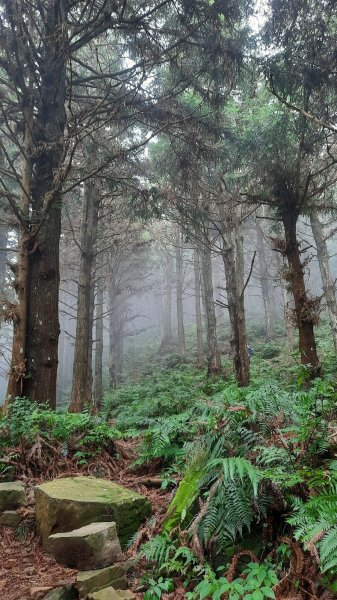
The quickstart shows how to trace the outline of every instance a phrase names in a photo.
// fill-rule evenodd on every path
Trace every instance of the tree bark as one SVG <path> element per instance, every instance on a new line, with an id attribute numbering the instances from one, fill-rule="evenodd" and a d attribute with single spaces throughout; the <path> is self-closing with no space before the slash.
<path id="1" fill-rule="evenodd" d="M 3 225 L 0 225 L 0 300 L 3 301 L 5 296 L 6 278 L 7 253 L 5 249 L 7 246 L 8 235 L 7 226 Z"/>
<path id="2" fill-rule="evenodd" d="M 170 352 L 173 348 L 172 321 L 172 259 L 170 255 L 167 255 L 165 259 L 164 266 L 164 290 L 163 313 L 163 336 L 160 347 L 160 352 L 163 353 Z"/>
<path id="3" fill-rule="evenodd" d="M 292 352 L 294 347 L 294 329 L 290 313 L 290 305 L 293 304 L 293 299 L 286 285 L 283 284 L 285 265 L 285 257 L 281 257 L 280 253 L 276 251 L 276 256 L 279 275 L 281 281 L 282 289 L 283 310 L 284 320 L 287 336 L 289 350 Z"/>
<path id="4" fill-rule="evenodd" d="M 317 254 L 322 280 L 324 296 L 325 296 L 328 312 L 334 347 L 337 353 L 337 307 L 335 289 L 335 285 L 331 275 L 329 263 L 329 256 L 326 241 L 324 235 L 324 229 L 317 215 L 313 211 L 310 216 L 311 226 L 317 250 Z"/>
<path id="5" fill-rule="evenodd" d="M 206 320 L 207 346 L 207 372 L 208 376 L 221 372 L 221 365 L 220 352 L 218 347 L 217 334 L 216 319 L 213 288 L 211 251 L 208 246 L 204 246 L 201 251 L 201 262 L 203 285 L 204 305 Z"/>
<path id="6" fill-rule="evenodd" d="M 317 310 L 317 302 L 309 298 L 306 290 L 303 266 L 301 262 L 299 245 L 297 239 L 296 227 L 297 215 L 288 210 L 282 217 L 284 227 L 286 244 L 285 253 L 288 261 L 289 269 L 289 278 L 291 285 L 291 289 L 294 299 L 296 323 L 299 331 L 299 348 L 301 356 L 301 363 L 309 367 L 312 376 L 317 376 L 320 372 L 320 364 L 317 352 L 314 330 L 314 326 L 318 321 Z"/>
<path id="7" fill-rule="evenodd" d="M 109 317 L 109 388 L 114 389 L 122 380 L 123 372 L 124 350 L 124 332 L 126 317 L 125 301 L 123 298 L 123 294 L 117 291 L 115 281 L 112 275 L 109 294 L 109 308 L 110 312 Z"/>
<path id="8" fill-rule="evenodd" d="M 259 277 L 263 301 L 265 318 L 266 338 L 267 341 L 273 338 L 273 331 L 271 313 L 270 288 L 270 280 L 268 272 L 263 229 L 258 221 L 255 221 L 256 227 L 256 235 L 259 265 Z"/>
<path id="9" fill-rule="evenodd" d="M 18 257 L 17 264 L 12 266 L 14 273 L 14 287 L 17 297 L 17 304 L 13 316 L 13 334 L 11 364 L 9 375 L 6 399 L 6 403 L 10 403 L 17 397 L 24 395 L 24 387 L 27 364 L 26 344 L 27 340 L 27 329 L 29 286 L 29 251 L 30 237 L 28 225 L 32 176 L 32 162 L 30 158 L 32 139 L 32 116 L 31 111 L 28 107 L 25 112 L 26 121 L 25 132 L 25 160 L 23 168 L 22 177 L 21 209 L 22 219 L 19 224 L 18 239 Z"/>
<path id="10" fill-rule="evenodd" d="M 115 323 L 117 306 L 116 305 L 117 298 L 116 297 L 115 283 L 114 278 L 112 273 L 111 278 L 109 289 L 109 389 L 114 389 L 116 386 L 116 377 L 115 354 Z"/>
<path id="11" fill-rule="evenodd" d="M 72 385 L 71 399 L 69 407 L 69 412 L 81 412 L 86 405 L 91 405 L 92 399 L 92 368 L 91 364 L 92 350 L 92 289 L 93 285 L 92 272 L 94 257 L 93 245 L 96 236 L 95 231 L 97 227 L 97 219 L 94 215 L 97 211 L 98 195 L 97 188 L 91 180 L 84 184 L 80 238 L 80 263 L 77 306 L 77 316 Z"/>
<path id="12" fill-rule="evenodd" d="M 231 327 L 231 338 L 230 342 L 233 354 L 233 360 L 236 377 L 238 384 L 243 387 L 248 386 L 250 377 L 249 368 L 249 359 L 247 349 L 247 338 L 245 317 L 244 296 L 244 268 L 243 237 L 235 202 L 233 206 L 228 203 L 225 213 L 223 205 L 220 213 L 221 221 L 221 230 L 223 242 L 223 249 L 222 256 L 224 265 L 226 281 L 227 302 Z"/>
<path id="13" fill-rule="evenodd" d="M 181 231 L 178 231 L 176 242 L 176 294 L 177 314 L 178 336 L 178 353 L 184 356 L 185 352 L 185 340 L 184 327 L 183 304 L 183 265 L 182 242 L 182 236 Z"/>
<path id="14" fill-rule="evenodd" d="M 68 3 L 61 0 L 46 3 L 41 34 L 43 41 L 38 52 L 39 80 L 39 100 L 32 127 L 33 114 L 24 117 L 26 139 L 30 136 L 29 151 L 25 153 L 25 162 L 23 178 L 24 200 L 24 216 L 19 233 L 19 254 L 17 274 L 18 307 L 14 325 L 13 354 L 7 396 L 11 399 L 17 395 L 25 395 L 38 402 L 48 402 L 54 409 L 56 402 L 56 381 L 57 375 L 59 323 L 58 312 L 59 272 L 59 243 L 61 227 L 62 175 L 61 169 L 64 158 L 64 132 L 66 120 L 65 105 L 66 94 L 67 26 Z M 14 14 L 17 7 L 13 5 L 13 18 L 20 23 L 20 15 Z M 36 73 L 28 73 L 28 77 L 36 80 Z M 33 208 L 26 218 L 26 206 Z"/>
<path id="15" fill-rule="evenodd" d="M 115 389 L 118 384 L 122 381 L 123 369 L 124 347 L 124 337 L 123 333 L 124 325 L 124 321 L 120 314 L 119 316 L 115 313 L 114 317 L 110 322 L 109 349 L 109 385 L 111 389 Z"/>
<path id="16" fill-rule="evenodd" d="M 102 409 L 103 395 L 103 381 L 102 377 L 103 361 L 103 314 L 104 290 L 102 277 L 99 277 L 97 283 L 96 310 L 95 335 L 95 366 L 94 389 L 94 406 L 96 411 L 98 412 Z"/>
<path id="17" fill-rule="evenodd" d="M 194 249 L 194 276 L 195 298 L 196 323 L 197 345 L 197 358 L 199 366 L 201 366 L 203 362 L 203 335 L 202 326 L 201 303 L 200 273 L 200 261 L 198 249 Z"/>

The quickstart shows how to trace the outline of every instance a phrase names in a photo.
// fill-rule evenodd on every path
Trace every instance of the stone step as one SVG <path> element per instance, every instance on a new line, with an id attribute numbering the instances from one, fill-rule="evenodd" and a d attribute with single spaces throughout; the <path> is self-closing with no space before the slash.
<path id="1" fill-rule="evenodd" d="M 24 483 L 19 481 L 14 482 L 8 482 L 0 483 L 0 513 L 7 511 L 13 511 L 23 506 L 27 505 L 26 487 Z"/>
<path id="2" fill-rule="evenodd" d="M 78 600 L 78 593 L 76 589 L 72 584 L 67 586 L 62 586 L 55 588 L 49 592 L 44 596 L 43 600 Z"/>
<path id="3" fill-rule="evenodd" d="M 129 590 L 117 590 L 112 587 L 108 587 L 88 595 L 88 600 L 136 600 L 136 596 Z"/>
<path id="4" fill-rule="evenodd" d="M 49 536 L 48 541 L 48 547 L 49 551 L 54 557 L 58 563 L 73 568 L 81 570 L 98 569 L 114 564 L 122 559 L 122 552 L 119 540 L 117 535 L 116 524 L 113 522 L 102 522 L 98 523 L 93 523 L 69 532 L 59 533 Z"/>
<path id="5" fill-rule="evenodd" d="M 146 497 L 122 487 L 110 481 L 91 477 L 72 477 L 56 479 L 35 487 L 36 513 L 37 529 L 42 538 L 44 549 L 48 551 L 49 536 L 56 533 L 71 531 L 94 522 L 112 521 L 116 523 L 118 536 L 123 549 L 127 542 L 138 529 L 140 525 L 151 513 L 150 503 Z"/>
<path id="6" fill-rule="evenodd" d="M 85 598 L 89 594 L 111 586 L 117 589 L 126 589 L 127 585 L 125 577 L 125 570 L 122 564 L 117 565 L 117 564 L 102 569 L 96 570 L 82 571 L 78 572 L 76 586 L 79 592 L 81 598 Z"/>
<path id="7" fill-rule="evenodd" d="M 0 516 L 0 525 L 9 527 L 13 528 L 17 528 L 20 523 L 22 519 L 21 515 L 16 511 L 12 510 L 5 510 Z"/>

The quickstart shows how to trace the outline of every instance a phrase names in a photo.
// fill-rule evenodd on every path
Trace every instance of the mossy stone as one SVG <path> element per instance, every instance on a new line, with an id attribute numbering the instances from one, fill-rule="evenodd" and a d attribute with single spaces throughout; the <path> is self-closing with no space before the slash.
<path id="1" fill-rule="evenodd" d="M 88 600 L 136 600 L 136 596 L 129 590 L 117 590 L 110 586 L 97 592 L 88 595 Z"/>
<path id="2" fill-rule="evenodd" d="M 48 537 L 55 533 L 70 531 L 95 522 L 110 521 L 116 522 L 118 536 L 123 548 L 142 523 L 151 513 L 151 507 L 147 498 L 135 492 L 122 487 L 115 483 L 102 479 L 90 477 L 73 477 L 56 479 L 35 487 L 36 515 L 37 529 L 42 538 L 44 549 L 48 550 Z"/>
<path id="3" fill-rule="evenodd" d="M 25 488 L 25 484 L 21 482 L 5 482 L 0 484 L 0 513 L 8 510 L 11 511 L 21 507 L 27 505 L 27 498 Z"/>
<path id="4" fill-rule="evenodd" d="M 6 511 L 0 515 L 0 526 L 5 526 L 13 528 L 17 528 L 19 525 L 22 519 L 21 515 L 16 511 L 11 510 L 7 510 L 9 511 Z"/>
<path id="5" fill-rule="evenodd" d="M 81 570 L 96 569 L 111 565 L 121 560 L 122 556 L 122 550 L 117 536 L 116 525 L 114 522 L 101 522 L 88 525 L 70 532 L 65 532 L 51 535 L 48 539 L 49 550 L 58 563 Z"/>
<path id="6" fill-rule="evenodd" d="M 44 600 L 75 600 L 79 598 L 77 590 L 74 585 L 68 585 L 66 586 L 58 587 L 54 589 L 49 592 L 44 596 Z"/>
<path id="7" fill-rule="evenodd" d="M 125 573 L 123 565 L 119 564 L 120 565 L 114 565 L 102 569 L 78 572 L 76 586 L 80 594 L 80 597 L 85 597 L 89 594 L 100 590 L 110 586 L 120 589 L 126 589 L 127 585 L 125 577 Z"/>

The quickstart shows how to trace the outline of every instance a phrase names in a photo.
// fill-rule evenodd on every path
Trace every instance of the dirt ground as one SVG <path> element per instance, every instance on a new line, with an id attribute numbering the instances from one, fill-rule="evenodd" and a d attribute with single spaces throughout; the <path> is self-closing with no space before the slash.
<path id="1" fill-rule="evenodd" d="M 31 600 L 31 589 L 35 587 L 53 587 L 74 582 L 76 578 L 76 571 L 62 567 L 56 563 L 52 556 L 45 554 L 42 550 L 34 528 L 33 509 L 33 495 L 29 494 L 31 501 L 31 513 L 17 531 L 4 527 L 0 527 L 0 600 Z M 165 492 L 156 486 L 156 477 L 128 474 L 124 469 L 113 479 L 118 483 L 145 495 L 149 498 L 153 511 L 153 518 L 151 526 L 151 534 L 160 530 L 160 525 L 172 495 L 171 491 Z M 139 580 L 141 576 L 141 567 L 137 567 L 130 575 L 129 581 L 130 589 L 139 590 Z M 146 541 L 150 529 L 145 528 L 140 531 L 141 541 Z M 177 589 L 174 594 L 167 594 L 166 598 L 175 599 L 184 598 Z M 133 549 L 127 553 L 128 557 L 136 552 L 139 543 L 136 543 Z M 143 598 L 144 593 L 140 592 L 137 595 L 137 600 Z"/>

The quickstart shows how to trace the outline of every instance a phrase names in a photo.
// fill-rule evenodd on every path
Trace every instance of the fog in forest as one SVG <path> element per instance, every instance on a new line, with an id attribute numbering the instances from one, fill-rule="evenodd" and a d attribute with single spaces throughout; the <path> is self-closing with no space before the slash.
<path id="1" fill-rule="evenodd" d="M 147 359 L 152 364 L 166 355 L 176 362 L 193 360 L 201 364 L 207 360 L 207 331 L 202 267 L 194 244 L 186 231 L 173 222 L 165 219 L 150 222 L 123 220 L 123 235 L 118 230 L 122 222 L 117 220 L 117 232 L 110 225 L 104 233 L 104 241 L 92 246 L 96 261 L 89 278 L 95 289 L 91 290 L 92 350 L 90 369 L 94 391 L 98 365 L 102 371 L 102 393 L 128 381 L 131 373 L 133 380 L 142 374 L 144 367 L 139 358 L 147 345 L 151 349 Z M 243 224 L 246 319 L 251 336 L 260 335 L 270 341 L 288 333 L 294 351 L 296 347 L 294 326 L 289 317 L 293 304 L 284 278 L 282 257 L 275 250 L 270 224 L 266 219 L 250 217 Z M 61 408 L 68 406 L 71 394 L 76 333 L 80 260 L 78 242 L 81 227 L 80 212 L 70 217 L 67 211 L 61 243 L 61 277 L 59 307 L 60 322 L 59 361 L 57 384 L 57 406 Z M 211 258 L 213 301 L 219 352 L 224 361 L 231 362 L 230 329 L 226 291 L 226 278 L 221 257 L 221 240 L 210 223 L 211 241 L 209 248 Z M 322 284 L 315 244 L 308 220 L 302 219 L 298 228 L 307 263 L 306 284 L 312 296 L 322 296 Z M 13 230 L 4 237 L 4 246 L 7 250 L 1 250 L 6 301 L 12 297 L 12 277 L 10 265 L 16 262 L 16 252 L 9 249 L 17 244 L 16 234 Z M 1 330 L 1 398 L 5 399 L 11 354 L 12 328 L 11 323 L 3 323 Z M 337 274 L 336 240 L 332 237 L 328 240 L 331 274 L 334 279 Z M 192 357 L 186 358 L 185 337 L 192 348 Z M 197 346 L 198 311 L 201 340 L 201 348 Z M 183 333 L 179 332 L 178 318 L 182 321 Z M 80 206 L 82 189 L 77 202 Z"/>

